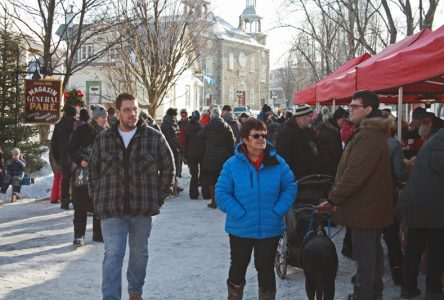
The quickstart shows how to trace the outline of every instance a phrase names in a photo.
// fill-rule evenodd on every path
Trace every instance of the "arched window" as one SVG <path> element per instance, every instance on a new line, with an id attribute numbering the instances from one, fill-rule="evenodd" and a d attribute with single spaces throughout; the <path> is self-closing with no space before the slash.
<path id="1" fill-rule="evenodd" d="M 229 54 L 229 70 L 234 70 L 234 62 L 235 60 L 234 55 L 231 51 Z"/>

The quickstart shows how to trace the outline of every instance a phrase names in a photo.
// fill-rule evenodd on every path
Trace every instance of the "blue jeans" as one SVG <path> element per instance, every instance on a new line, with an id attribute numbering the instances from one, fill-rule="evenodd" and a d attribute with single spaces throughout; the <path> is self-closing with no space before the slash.
<path id="1" fill-rule="evenodd" d="M 378 229 L 370 229 L 366 230 L 362 229 L 352 229 L 351 235 L 352 237 L 353 259 L 356 261 L 357 265 L 356 281 L 354 283 L 354 294 L 358 300 L 371 300 L 382 296 L 383 290 L 383 270 L 384 266 L 383 261 L 383 250 L 381 242 L 381 238 L 382 230 Z"/>
<path id="2" fill-rule="evenodd" d="M 103 300 L 108 300 L 121 299 L 122 285 L 122 266 L 126 248 L 127 241 L 127 237 L 129 237 L 128 243 L 130 252 L 127 272 L 128 288 L 128 293 L 134 293 L 142 295 L 143 287 L 145 280 L 148 257 L 148 240 L 152 225 L 152 217 L 140 216 L 113 218 L 108 218 L 101 221 L 102 233 L 105 245 L 105 252 L 102 267 L 102 288 Z"/>

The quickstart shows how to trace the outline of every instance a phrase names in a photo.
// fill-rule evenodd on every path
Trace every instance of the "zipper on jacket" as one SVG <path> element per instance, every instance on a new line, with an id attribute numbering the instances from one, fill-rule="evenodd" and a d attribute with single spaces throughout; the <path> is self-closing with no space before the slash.
<path id="1" fill-rule="evenodd" d="M 259 192 L 258 194 L 259 206 L 259 237 L 262 238 L 261 221 L 261 193 L 260 176 L 260 168 L 259 171 L 257 173 L 257 184 Z"/>
<path id="2" fill-rule="evenodd" d="M 253 175 L 250 171 L 250 178 L 251 188 L 253 188 Z"/>

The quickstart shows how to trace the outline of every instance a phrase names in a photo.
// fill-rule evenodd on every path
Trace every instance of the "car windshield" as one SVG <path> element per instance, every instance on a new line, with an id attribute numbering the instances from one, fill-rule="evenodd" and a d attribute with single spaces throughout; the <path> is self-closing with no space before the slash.
<path id="1" fill-rule="evenodd" d="M 246 107 L 235 107 L 233 110 L 233 112 L 236 112 L 247 111 Z"/>

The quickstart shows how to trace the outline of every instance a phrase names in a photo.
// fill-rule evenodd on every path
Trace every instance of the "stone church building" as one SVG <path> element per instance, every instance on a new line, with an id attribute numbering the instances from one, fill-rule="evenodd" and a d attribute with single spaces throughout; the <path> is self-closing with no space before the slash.
<path id="1" fill-rule="evenodd" d="M 181 0 L 185 7 L 185 13 L 193 14 L 197 21 L 203 28 L 203 43 L 199 50 L 199 64 L 202 70 L 202 80 L 204 84 L 202 93 L 203 99 L 201 106 L 220 105 L 229 104 L 233 106 L 248 105 L 252 109 L 259 109 L 267 102 L 269 95 L 268 90 L 269 84 L 269 50 L 266 46 L 266 35 L 262 33 L 261 18 L 256 12 L 256 0 L 246 0 L 246 6 L 239 18 L 239 24 L 235 27 L 223 19 L 211 13 L 211 0 Z"/>

